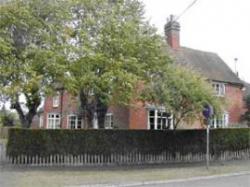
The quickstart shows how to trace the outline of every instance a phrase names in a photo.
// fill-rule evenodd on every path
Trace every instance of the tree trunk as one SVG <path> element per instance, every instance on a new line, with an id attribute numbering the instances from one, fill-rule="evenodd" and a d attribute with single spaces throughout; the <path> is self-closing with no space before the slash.
<path id="1" fill-rule="evenodd" d="M 24 112 L 21 106 L 19 101 L 18 100 L 17 98 L 14 104 L 14 108 L 17 112 L 21 123 L 21 126 L 24 128 L 30 128 L 32 123 L 32 121 L 34 117 L 37 113 L 37 109 L 40 104 L 40 100 L 36 100 L 38 101 L 32 105 L 28 105 L 27 108 L 28 106 L 28 113 L 26 114 L 24 114 Z"/>
<path id="2" fill-rule="evenodd" d="M 108 106 L 106 104 L 102 103 L 100 99 L 98 97 L 97 99 L 97 115 L 99 128 L 104 128 L 105 126 L 105 118 L 108 108 Z"/>
<path id="3" fill-rule="evenodd" d="M 81 92 L 80 90 L 80 98 L 81 108 L 83 113 L 84 121 L 85 122 L 88 124 L 83 126 L 85 126 L 85 128 L 104 128 L 105 118 L 106 113 L 108 109 L 108 106 L 102 102 L 99 96 L 94 96 L 92 95 L 90 96 L 87 94 L 82 90 Z"/>
<path id="4" fill-rule="evenodd" d="M 90 96 L 83 91 L 85 90 L 81 90 L 80 93 L 80 100 L 81 112 L 83 113 L 84 123 L 84 128 L 93 128 L 93 124 L 94 114 L 96 110 L 95 107 L 96 109 L 95 104 L 95 102 L 89 98 Z"/>
<path id="5" fill-rule="evenodd" d="M 81 90 L 79 94 L 80 104 L 80 108 L 81 112 L 83 115 L 84 124 L 84 128 L 87 129 L 89 125 L 89 121 L 87 111 L 87 100 L 83 90 Z"/>

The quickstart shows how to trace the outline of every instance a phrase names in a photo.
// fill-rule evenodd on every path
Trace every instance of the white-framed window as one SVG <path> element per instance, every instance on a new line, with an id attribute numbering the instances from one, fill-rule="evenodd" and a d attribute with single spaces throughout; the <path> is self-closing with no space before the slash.
<path id="1" fill-rule="evenodd" d="M 81 116 L 76 115 L 72 114 L 73 115 L 69 115 L 68 118 L 68 128 L 73 129 L 79 129 L 83 128 L 83 120 Z"/>
<path id="2" fill-rule="evenodd" d="M 213 88 L 216 96 L 225 96 L 225 91 L 226 93 L 225 88 L 225 84 L 224 83 L 214 82 L 213 81 L 212 86 Z"/>
<path id="3" fill-rule="evenodd" d="M 149 109 L 148 112 L 148 129 L 153 130 L 173 129 L 173 119 L 172 115 L 166 112 L 165 109 Z"/>
<path id="4" fill-rule="evenodd" d="M 105 117 L 105 129 L 110 129 L 114 128 L 113 123 L 113 114 L 111 113 L 107 113 Z"/>
<path id="5" fill-rule="evenodd" d="M 229 119 L 229 114 L 226 112 L 224 112 L 221 116 L 217 117 L 214 117 L 211 122 L 211 127 L 214 128 L 224 128 L 228 127 Z"/>
<path id="6" fill-rule="evenodd" d="M 48 115 L 47 124 L 47 128 L 50 129 L 59 129 L 60 127 L 61 118 L 60 114 L 56 113 L 49 113 Z"/>
<path id="7" fill-rule="evenodd" d="M 53 107 L 59 107 L 60 99 L 60 94 L 58 91 L 57 93 L 54 97 L 53 95 L 52 102 Z"/>

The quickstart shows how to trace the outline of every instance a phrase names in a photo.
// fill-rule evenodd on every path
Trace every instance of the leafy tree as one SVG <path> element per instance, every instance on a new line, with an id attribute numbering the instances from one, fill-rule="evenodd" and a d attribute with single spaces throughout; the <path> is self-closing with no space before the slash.
<path id="1" fill-rule="evenodd" d="M 189 68 L 176 65 L 169 65 L 166 71 L 162 74 L 157 74 L 152 78 L 152 82 L 150 86 L 149 91 L 151 90 L 151 96 L 155 102 L 161 104 L 173 115 L 174 123 L 174 129 L 176 129 L 181 122 L 185 122 L 192 121 L 196 119 L 203 118 L 202 113 L 205 105 L 212 105 L 217 115 L 220 113 L 220 109 L 222 101 L 215 97 L 211 87 L 207 81 L 201 76 Z"/>
<path id="2" fill-rule="evenodd" d="M 243 119 L 247 121 L 247 124 L 250 128 L 250 95 L 247 95 L 245 99 L 246 103 L 246 106 L 247 110 L 243 116 Z"/>
<path id="3" fill-rule="evenodd" d="M 0 111 L 0 126 L 3 125 L 1 126 L 7 127 L 11 127 L 16 126 L 20 124 L 17 116 L 16 113 L 6 110 L 4 106 Z"/>
<path id="4" fill-rule="evenodd" d="M 12 104 L 12 106 L 18 113 L 22 126 L 26 128 L 30 127 L 32 120 L 37 111 L 37 109 L 41 102 L 42 97 L 52 89 L 53 82 L 57 80 L 58 81 L 62 75 L 62 64 L 65 58 L 62 51 L 66 35 L 64 33 L 64 25 L 66 17 L 66 11 L 62 8 L 66 7 L 65 1 L 41 0 L 14 0 L 0 4 L 0 88 L 0 94 L 8 97 Z M 20 99 L 22 96 L 24 99 Z"/>
<path id="5" fill-rule="evenodd" d="M 104 123 L 104 118 L 109 105 L 129 105 L 132 99 L 135 100 L 142 96 L 138 87 L 142 83 L 146 85 L 150 79 L 150 75 L 161 70 L 170 60 L 167 58 L 166 51 L 163 46 L 163 39 L 156 34 L 156 30 L 145 21 L 143 17 L 143 6 L 139 1 L 135 0 L 80 0 L 73 3 L 71 10 L 73 20 L 69 26 L 69 30 L 72 36 L 68 41 L 73 41 L 70 56 L 72 57 L 69 61 L 65 82 L 65 86 L 72 94 L 79 95 L 82 111 L 84 116 L 86 127 L 93 127 L 93 117 L 97 115 L 100 128 Z"/>
<path id="6" fill-rule="evenodd" d="M 245 99 L 246 103 L 246 106 L 249 111 L 250 109 L 250 94 L 248 95 L 247 95 Z"/>

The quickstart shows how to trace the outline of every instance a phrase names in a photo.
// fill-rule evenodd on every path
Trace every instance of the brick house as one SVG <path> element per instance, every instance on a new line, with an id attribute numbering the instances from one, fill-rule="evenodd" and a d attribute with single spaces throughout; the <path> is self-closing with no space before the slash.
<path id="1" fill-rule="evenodd" d="M 232 71 L 218 55 L 214 53 L 197 50 L 180 46 L 180 25 L 171 16 L 166 25 L 165 26 L 165 34 L 169 49 L 169 53 L 172 57 L 175 63 L 189 66 L 200 73 L 205 76 L 212 85 L 215 91 L 217 97 L 224 97 L 228 102 L 228 103 L 221 118 L 213 120 L 212 125 L 215 128 L 232 126 L 240 122 L 241 116 L 244 112 L 243 91 L 244 86 L 241 80 Z M 172 117 L 165 111 L 163 107 L 159 107 L 152 105 L 148 105 L 141 102 L 134 103 L 134 107 L 118 107 L 110 106 L 106 115 L 105 124 L 105 128 L 137 129 L 163 129 L 166 127 L 172 127 Z M 72 98 L 66 91 L 60 90 L 56 96 L 52 97 L 46 97 L 44 105 L 44 109 L 40 116 L 40 128 L 71 128 L 75 129 L 84 127 L 83 121 L 78 111 L 78 105 L 79 103 L 76 98 Z M 199 122 L 195 122 L 192 126 L 182 126 L 182 128 L 203 128 Z"/>

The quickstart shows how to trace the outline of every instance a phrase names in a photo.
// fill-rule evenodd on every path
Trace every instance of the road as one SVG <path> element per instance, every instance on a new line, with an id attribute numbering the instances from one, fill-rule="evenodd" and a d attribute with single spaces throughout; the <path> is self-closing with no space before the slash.
<path id="1" fill-rule="evenodd" d="M 179 180 L 172 182 L 168 182 L 159 184 L 155 184 L 141 185 L 141 186 L 148 187 L 250 187 L 250 174 L 245 174 L 241 175 L 226 176 L 218 177 L 211 177 L 198 179 L 183 180 Z M 140 186 L 136 186 L 139 187 L 141 187 Z"/>

